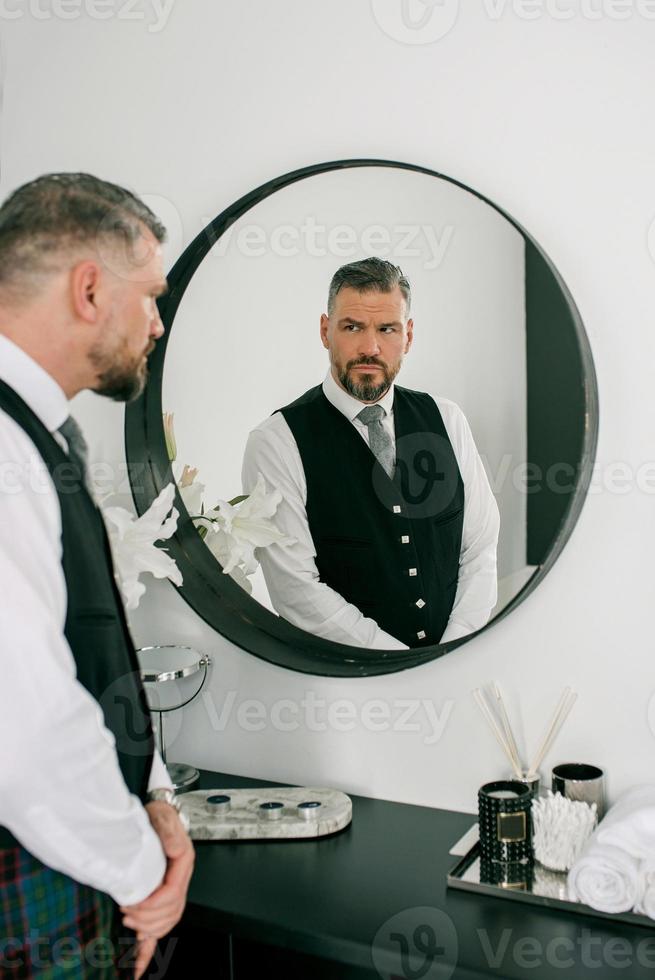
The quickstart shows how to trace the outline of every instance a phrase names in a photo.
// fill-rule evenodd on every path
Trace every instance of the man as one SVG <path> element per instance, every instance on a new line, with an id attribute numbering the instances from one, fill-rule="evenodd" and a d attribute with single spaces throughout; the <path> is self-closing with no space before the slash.
<path id="1" fill-rule="evenodd" d="M 140 394 L 147 375 L 147 356 L 163 331 L 155 299 L 166 288 L 160 247 L 166 232 L 149 209 L 128 191 L 85 174 L 51 174 L 18 188 L 0 208 L 0 627 L 2 639 L 2 681 L 0 685 L 0 740 L 5 749 L 0 774 L 0 976 L 69 975 L 90 977 L 141 976 L 161 939 L 181 917 L 193 864 L 193 848 L 178 815 L 167 772 L 153 745 L 149 715 L 113 571 L 102 518 L 85 486 L 84 443 L 69 413 L 68 400 L 85 388 L 124 402 Z M 127 970 L 126 944 L 137 937 L 136 961 Z"/>
<path id="2" fill-rule="evenodd" d="M 260 424 L 249 436 L 243 463 L 244 493 L 254 488 L 258 472 L 283 495 L 275 517 L 280 529 L 297 540 L 293 547 L 272 546 L 259 554 L 272 602 L 278 613 L 305 630 L 341 643 L 379 649 L 420 647 L 456 639 L 484 626 L 496 601 L 496 552 L 499 524 L 498 510 L 465 417 L 454 403 L 393 384 L 413 340 L 410 285 L 399 268 L 379 258 L 370 258 L 339 268 L 330 285 L 327 314 L 321 315 L 320 336 L 331 363 L 325 381 Z"/>

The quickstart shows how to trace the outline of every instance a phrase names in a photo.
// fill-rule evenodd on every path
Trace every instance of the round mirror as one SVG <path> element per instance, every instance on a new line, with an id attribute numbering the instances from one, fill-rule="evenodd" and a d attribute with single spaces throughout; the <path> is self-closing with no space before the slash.
<path id="1" fill-rule="evenodd" d="M 178 481 L 179 531 L 167 545 L 185 577 L 180 593 L 210 625 L 251 653 L 290 668 L 326 675 L 365 675 L 404 669 L 445 654 L 508 613 L 533 590 L 552 565 L 574 527 L 589 482 L 597 431 L 597 394 L 592 360 L 580 317 L 560 277 L 531 236 L 496 205 L 452 179 L 406 164 L 364 160 L 322 164 L 278 178 L 244 197 L 210 223 L 181 256 L 169 276 L 169 292 L 159 303 L 166 332 L 151 356 L 149 381 L 143 396 L 126 410 L 126 440 L 133 494 L 140 514 L 174 475 Z M 349 271 L 327 301 L 336 271 L 371 256 L 384 272 L 396 267 L 403 280 L 361 289 Z M 244 534 L 245 546 L 236 557 L 221 545 L 226 513 L 237 524 L 247 491 L 251 518 L 266 528 Z M 171 469 L 162 413 L 173 413 L 177 460 Z M 379 402 L 384 421 L 353 419 L 353 411 Z M 221 515 L 221 523 L 197 519 L 202 512 Z M 337 597 L 332 606 L 313 588 Z M 357 388 L 354 375 L 376 385 Z"/>

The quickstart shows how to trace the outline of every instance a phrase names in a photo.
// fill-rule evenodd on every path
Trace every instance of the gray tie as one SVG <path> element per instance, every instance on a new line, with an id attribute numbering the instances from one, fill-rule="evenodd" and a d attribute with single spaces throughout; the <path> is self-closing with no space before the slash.
<path id="1" fill-rule="evenodd" d="M 386 413 L 383 407 L 379 405 L 372 405 L 363 409 L 357 416 L 367 427 L 369 436 L 369 446 L 374 455 L 389 477 L 393 479 L 395 467 L 395 454 L 392 440 L 381 422 Z"/>
<path id="2" fill-rule="evenodd" d="M 69 416 L 57 431 L 65 438 L 68 448 L 68 454 L 71 462 L 79 468 L 80 475 L 87 489 L 91 490 L 87 465 L 88 455 L 88 447 L 80 427 L 73 417 Z"/>

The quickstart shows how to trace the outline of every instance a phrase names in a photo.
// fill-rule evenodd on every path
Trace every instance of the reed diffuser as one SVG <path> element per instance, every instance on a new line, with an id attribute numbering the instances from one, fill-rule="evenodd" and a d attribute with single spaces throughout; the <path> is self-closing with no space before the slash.
<path id="1" fill-rule="evenodd" d="M 498 683 L 493 682 L 493 697 L 488 699 L 480 688 L 475 689 L 472 694 L 483 716 L 487 722 L 493 734 L 506 756 L 516 780 L 528 784 L 536 796 L 539 789 L 539 768 L 545 756 L 552 746 L 577 698 L 577 694 L 568 687 L 564 690 L 533 759 L 527 768 L 522 766 L 516 741 Z"/>

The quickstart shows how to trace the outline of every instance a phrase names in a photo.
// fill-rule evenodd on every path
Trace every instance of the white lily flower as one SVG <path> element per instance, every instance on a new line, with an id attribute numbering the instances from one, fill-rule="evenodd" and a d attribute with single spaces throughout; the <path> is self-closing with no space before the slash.
<path id="1" fill-rule="evenodd" d="M 185 465 L 178 480 L 178 491 L 189 514 L 192 516 L 202 513 L 203 501 L 205 489 L 205 485 L 196 479 L 199 470 Z"/>
<path id="2" fill-rule="evenodd" d="M 238 567 L 234 567 L 229 573 L 230 577 L 243 589 L 249 594 L 252 594 L 252 585 L 244 571 Z"/>
<path id="3" fill-rule="evenodd" d="M 204 540 L 206 544 L 223 567 L 224 574 L 229 574 L 248 594 L 252 593 L 252 586 L 247 577 L 256 570 L 258 563 L 254 561 L 254 568 L 252 565 L 240 568 L 241 559 L 234 554 L 234 548 L 230 538 L 220 527 L 217 522 L 213 522 L 207 535 Z"/>
<path id="4" fill-rule="evenodd" d="M 174 485 L 170 482 L 161 492 L 146 512 L 138 518 L 123 507 L 103 507 L 102 511 L 106 524 L 119 585 L 128 610 L 135 609 L 145 591 L 145 587 L 140 581 L 140 576 L 147 572 L 158 578 L 168 578 L 178 586 L 182 584 L 182 576 L 174 560 L 161 549 L 155 546 L 156 541 L 169 539 L 177 528 L 178 511 L 172 507 L 175 491 Z"/>
<path id="5" fill-rule="evenodd" d="M 271 521 L 282 498 L 280 490 L 267 491 L 263 476 L 259 473 L 255 488 L 247 498 L 237 505 L 232 505 L 226 501 L 220 501 L 214 509 L 205 513 L 203 523 L 213 522 L 214 534 L 208 534 L 204 541 L 221 563 L 225 574 L 229 574 L 241 564 L 246 575 L 252 574 L 258 566 L 255 549 L 269 546 L 274 543 L 286 546 L 295 543 L 295 539 L 284 535 Z"/>
<path id="6" fill-rule="evenodd" d="M 253 574 L 258 566 L 257 560 L 254 556 L 254 546 L 246 542 L 242 542 L 232 534 L 227 532 L 221 527 L 220 518 L 214 517 L 214 522 L 211 531 L 205 538 L 205 542 L 209 548 L 222 565 L 224 574 L 232 574 L 239 566 L 243 566 L 243 571 L 246 576 Z"/>

